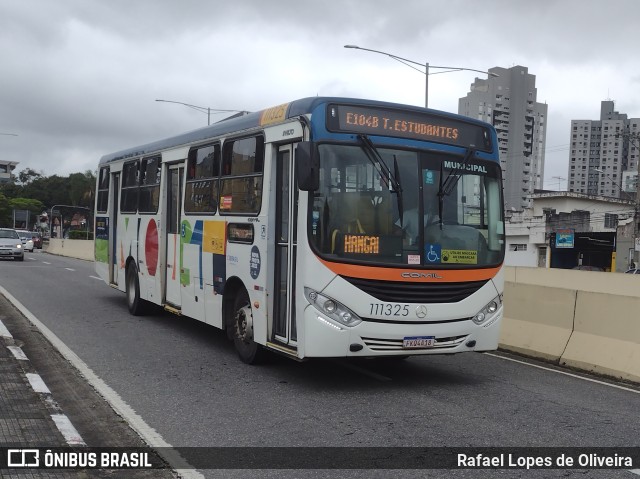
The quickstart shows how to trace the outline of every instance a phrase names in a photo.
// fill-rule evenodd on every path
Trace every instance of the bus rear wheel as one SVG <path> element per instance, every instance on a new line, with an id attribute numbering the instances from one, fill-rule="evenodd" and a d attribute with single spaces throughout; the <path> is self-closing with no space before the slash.
<path id="1" fill-rule="evenodd" d="M 232 327 L 234 345 L 239 356 L 242 361 L 247 364 L 255 364 L 261 362 L 264 355 L 264 351 L 260 345 L 254 341 L 253 317 L 250 300 L 246 290 L 243 287 L 236 295 L 233 302 L 232 317 L 231 327 Z"/>
<path id="2" fill-rule="evenodd" d="M 140 290 L 137 269 L 135 265 L 131 263 L 126 271 L 126 292 L 127 304 L 129 311 L 132 315 L 138 316 L 144 314 L 145 306 L 144 301 L 140 297 Z"/>

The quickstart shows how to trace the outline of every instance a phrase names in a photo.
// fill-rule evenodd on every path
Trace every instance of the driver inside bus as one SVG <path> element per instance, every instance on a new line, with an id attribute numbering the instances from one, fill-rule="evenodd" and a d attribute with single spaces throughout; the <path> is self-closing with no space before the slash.
<path id="1" fill-rule="evenodd" d="M 417 206 L 415 207 L 404 211 L 403 215 L 402 222 L 398 219 L 395 224 L 399 228 L 402 230 L 404 239 L 409 245 L 413 245 L 417 243 L 420 231 L 419 216 L 419 211 Z M 438 221 L 438 215 L 429 212 L 425 209 L 423 217 L 423 228 L 433 223 Z"/>

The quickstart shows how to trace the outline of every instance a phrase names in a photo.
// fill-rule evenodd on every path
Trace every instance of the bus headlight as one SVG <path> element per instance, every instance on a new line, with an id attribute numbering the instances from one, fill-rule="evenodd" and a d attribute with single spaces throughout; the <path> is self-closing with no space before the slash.
<path id="1" fill-rule="evenodd" d="M 309 303 L 315 307 L 319 312 L 345 326 L 353 327 L 360 323 L 363 320 L 353 312 L 339 302 L 316 291 L 306 287 L 305 286 L 304 291 L 305 296 Z"/>
<path id="2" fill-rule="evenodd" d="M 476 324 L 480 325 L 488 319 L 493 317 L 498 310 L 502 302 L 501 300 L 501 296 L 497 296 L 472 318 L 472 321 Z"/>

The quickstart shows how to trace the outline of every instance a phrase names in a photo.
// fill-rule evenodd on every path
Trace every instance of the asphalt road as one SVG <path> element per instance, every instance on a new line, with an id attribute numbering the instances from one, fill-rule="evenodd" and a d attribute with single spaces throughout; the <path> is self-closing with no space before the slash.
<path id="1" fill-rule="evenodd" d="M 231 446 L 240 448 L 264 446 L 311 447 L 640 447 L 640 387 L 620 384 L 546 365 L 504 355 L 470 353 L 452 356 L 412 358 L 408 360 L 316 360 L 300 363 L 274 356 L 265 365 L 249 366 L 242 364 L 223 333 L 206 325 L 160 311 L 144 317 L 129 316 L 123 295 L 96 278 L 90 262 L 35 252 L 26 256 L 24 263 L 4 261 L 0 264 L 0 284 L 25 306 L 95 373 L 136 415 L 137 425 L 175 447 Z M 200 470 L 205 477 L 531 477 L 632 478 L 640 476 L 624 468 L 619 470 L 421 470 L 328 470 L 285 471 Z"/>

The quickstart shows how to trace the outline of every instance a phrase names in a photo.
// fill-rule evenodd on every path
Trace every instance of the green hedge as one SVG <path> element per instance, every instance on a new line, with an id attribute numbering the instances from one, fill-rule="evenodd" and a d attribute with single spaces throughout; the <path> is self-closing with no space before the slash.
<path id="1" fill-rule="evenodd" d="M 86 239 L 93 240 L 93 232 L 89 231 L 89 232 L 82 230 L 71 230 L 68 235 L 70 240 L 71 239 Z"/>

